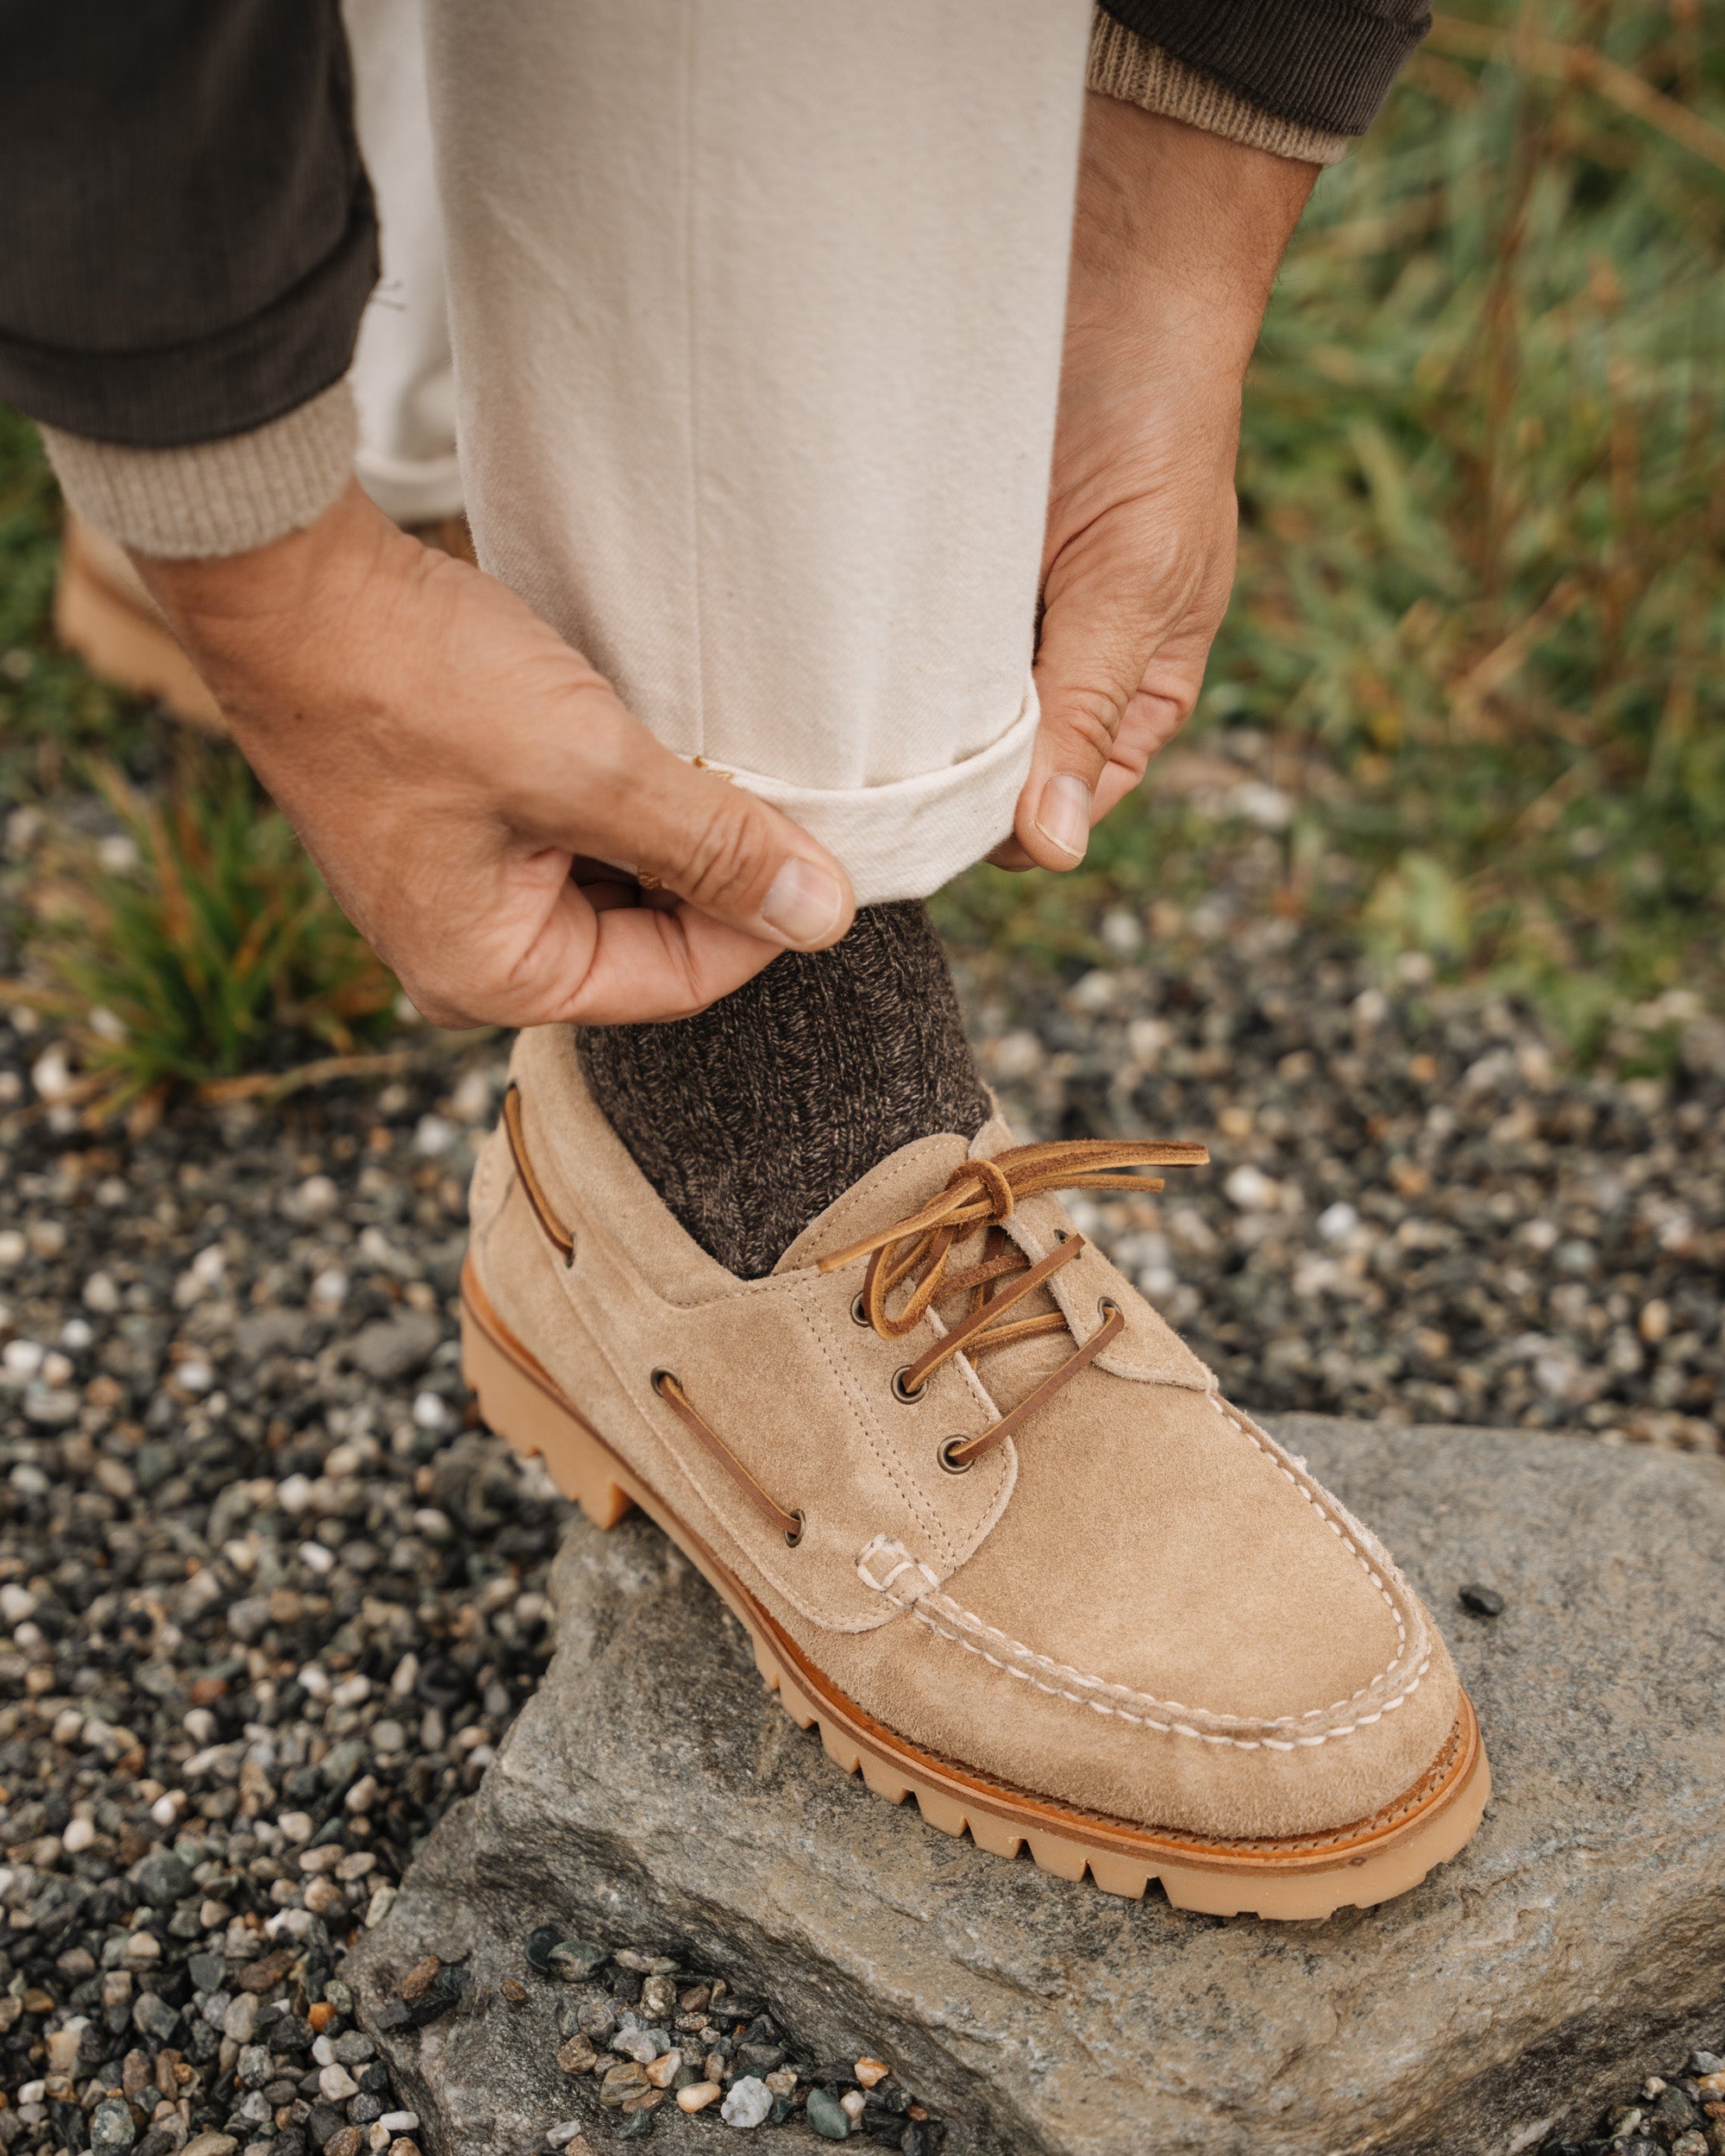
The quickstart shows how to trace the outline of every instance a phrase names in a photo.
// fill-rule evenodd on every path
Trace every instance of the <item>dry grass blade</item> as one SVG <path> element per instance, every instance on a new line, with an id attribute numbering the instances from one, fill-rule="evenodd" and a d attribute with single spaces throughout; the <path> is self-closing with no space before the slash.
<path id="1" fill-rule="evenodd" d="M 1518 29 L 1508 32 L 1458 17 L 1437 13 L 1428 39 L 1429 47 L 1440 55 L 1486 61 L 1534 71 L 1551 80 L 1590 90 L 1622 110 L 1658 130 L 1690 153 L 1725 172 L 1725 131 L 1590 46 L 1565 44 Z"/>

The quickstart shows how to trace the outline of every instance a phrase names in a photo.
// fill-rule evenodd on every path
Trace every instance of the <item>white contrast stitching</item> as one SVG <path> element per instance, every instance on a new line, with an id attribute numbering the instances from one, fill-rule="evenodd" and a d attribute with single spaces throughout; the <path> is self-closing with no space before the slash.
<path id="1" fill-rule="evenodd" d="M 1320 1731 L 1244 1739 L 1157 1718 L 1160 1714 L 1196 1714 L 1218 1720 L 1294 1733 L 1300 1725 L 1343 1712 L 1393 1677 L 1407 1648 L 1407 1626 L 1382 1576 L 1356 1542 L 1269 1448 L 1249 1422 L 1213 1391 L 1205 1396 L 1219 1415 L 1252 1442 L 1341 1540 L 1389 1608 L 1397 1632 L 1397 1648 L 1387 1668 L 1347 1696 L 1327 1707 L 1270 1719 L 1218 1715 L 1172 1701 L 1161 1701 L 1060 1664 L 1003 1633 L 942 1592 L 938 1577 L 894 1539 L 879 1534 L 864 1548 L 856 1568 L 865 1584 L 937 1633 L 1044 1693 L 1150 1729 L 1242 1749 L 1290 1752 L 1345 1738 L 1376 1723 L 1414 1695 L 1432 1664 L 1429 1653 L 1399 1690 L 1351 1720 Z M 981 1633 L 1021 1661 L 1005 1661 L 965 1633 Z M 893 1593 L 893 1586 L 912 1570 L 921 1576 L 908 1593 Z M 950 1630 L 920 1605 L 925 1596 L 956 1630 Z M 872 1558 L 889 1564 L 885 1578 L 878 1578 L 867 1568 Z M 1065 1683 L 1048 1683 L 1021 1664 L 1024 1661 Z M 1118 1703 L 1123 1698 L 1155 1711 L 1142 1714 Z M 1065 1689 L 1068 1684 L 1084 1687 L 1083 1694 Z"/>
<path id="2" fill-rule="evenodd" d="M 901 1609 L 906 1609 L 927 1590 L 939 1588 L 939 1576 L 923 1562 L 913 1558 L 900 1542 L 879 1533 L 866 1546 L 857 1560 L 856 1571 L 865 1584 Z M 893 1584 L 908 1570 L 919 1575 L 924 1586 L 901 1595 L 892 1592 Z M 891 1561 L 891 1567 L 884 1579 L 876 1579 L 867 1568 L 871 1558 Z"/>
<path id="3" fill-rule="evenodd" d="M 1315 1747 L 1351 1735 L 1381 1719 L 1383 1713 L 1399 1706 L 1417 1689 L 1430 1665 L 1429 1658 L 1420 1667 L 1404 1689 L 1376 1713 L 1358 1717 L 1354 1722 L 1312 1734 L 1289 1739 L 1245 1739 L 1197 1729 L 1185 1724 L 1162 1721 L 1151 1715 L 1137 1714 L 1109 1702 L 1083 1697 L 1036 1677 L 1029 1670 L 1000 1659 L 973 1641 L 944 1628 L 919 1606 L 910 1614 L 936 1633 L 975 1654 L 1005 1673 L 1051 1695 L 1154 1731 L 1244 1750 L 1265 1749 L 1283 1752 Z"/>

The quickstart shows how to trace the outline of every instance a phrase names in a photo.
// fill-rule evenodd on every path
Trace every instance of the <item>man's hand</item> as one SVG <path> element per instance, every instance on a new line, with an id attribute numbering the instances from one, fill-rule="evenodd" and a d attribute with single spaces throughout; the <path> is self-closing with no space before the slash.
<path id="1" fill-rule="evenodd" d="M 1035 675 L 1043 711 L 1030 774 L 1018 805 L 1014 834 L 989 857 L 1002 867 L 1070 869 L 1082 859 L 1092 828 L 1142 779 L 1147 762 L 1190 716 L 1233 585 L 1236 527 L 1234 482 L 1242 383 L 1281 256 L 1319 168 L 1248 148 L 1093 92 L 1088 100 L 1044 571 L 1044 611 Z"/>
<path id="2" fill-rule="evenodd" d="M 700 1009 L 752 976 L 783 948 L 819 949 L 839 940 L 855 913 L 848 881 L 830 854 L 778 811 L 662 748 L 587 663 L 504 586 L 404 535 L 354 486 L 312 527 L 247 555 L 198 563 L 138 560 L 138 567 L 218 699 L 241 748 L 299 834 L 345 912 L 400 977 L 417 1008 L 438 1024 L 612 1023 L 675 1018 Z"/>

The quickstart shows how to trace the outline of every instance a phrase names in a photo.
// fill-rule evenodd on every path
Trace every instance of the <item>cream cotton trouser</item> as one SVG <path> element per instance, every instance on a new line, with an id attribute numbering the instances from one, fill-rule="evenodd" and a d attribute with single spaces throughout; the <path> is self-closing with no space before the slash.
<path id="1" fill-rule="evenodd" d="M 596 663 L 659 738 L 779 804 L 842 859 L 863 903 L 926 895 L 1008 832 L 1038 720 L 1032 666 L 1091 0 L 427 0 L 428 72 L 447 236 L 462 478 L 480 559 Z"/>

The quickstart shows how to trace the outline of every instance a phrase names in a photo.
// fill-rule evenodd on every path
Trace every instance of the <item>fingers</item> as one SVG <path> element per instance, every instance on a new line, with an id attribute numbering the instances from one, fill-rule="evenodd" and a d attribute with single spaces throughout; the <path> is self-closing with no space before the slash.
<path id="1" fill-rule="evenodd" d="M 1013 843 L 1027 864 L 1068 871 L 1080 864 L 1087 850 L 1099 793 L 1127 711 L 1155 649 L 1156 629 L 1121 620 L 1120 611 L 1051 598 L 1034 673 L 1042 711 L 1030 771 L 1019 802 Z M 1001 865 L 1019 866 L 1004 847 L 996 853 Z"/>
<path id="2" fill-rule="evenodd" d="M 775 949 L 825 949 L 846 934 L 856 910 L 849 878 L 826 849 L 778 810 L 712 770 L 687 762 L 664 749 L 607 692 L 570 736 L 574 762 L 564 798 L 574 810 L 574 829 L 567 818 L 545 823 L 547 832 L 576 855 L 595 856 L 662 889 L 655 897 L 668 908 L 678 899 L 708 918 Z"/>

